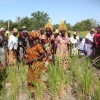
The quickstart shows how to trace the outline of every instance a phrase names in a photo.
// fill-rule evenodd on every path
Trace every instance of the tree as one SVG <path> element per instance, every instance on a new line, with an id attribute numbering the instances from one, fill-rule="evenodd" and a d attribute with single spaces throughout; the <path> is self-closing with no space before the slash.
<path id="1" fill-rule="evenodd" d="M 90 20 L 91 19 L 87 19 L 87 20 L 82 21 L 85 25 L 84 30 L 88 31 L 89 30 L 92 28 L 92 24 Z"/>
<path id="2" fill-rule="evenodd" d="M 34 25 L 34 29 L 38 29 L 42 27 L 43 29 L 46 23 L 50 18 L 47 13 L 42 12 L 38 11 L 36 12 L 35 12 L 31 14 Z"/>
<path id="3" fill-rule="evenodd" d="M 6 28 L 5 21 L 4 20 L 0 20 L 0 27 L 2 27 Z"/>
<path id="4" fill-rule="evenodd" d="M 90 20 L 92 24 L 92 27 L 96 28 L 99 24 L 99 22 L 93 18 L 90 19 Z"/>
<path id="5" fill-rule="evenodd" d="M 23 18 L 20 22 L 20 28 L 19 26 L 20 30 L 22 26 L 26 26 L 28 31 L 31 31 L 29 30 L 33 29 L 33 21 L 28 17 Z M 30 29 L 30 27 L 31 27 L 31 28 Z"/>
<path id="6" fill-rule="evenodd" d="M 54 26 L 53 24 L 53 29 L 54 31 L 59 28 L 59 24 L 55 24 Z"/>
<path id="7" fill-rule="evenodd" d="M 72 25 L 71 27 L 70 23 L 65 24 L 67 25 L 67 30 L 72 30 Z"/>
<path id="8" fill-rule="evenodd" d="M 81 31 L 87 31 L 91 29 L 92 28 L 92 24 L 90 20 L 91 19 L 86 19 L 88 20 L 84 20 L 80 22 L 78 22 L 73 26 L 73 30 L 76 31 L 76 30 Z"/>

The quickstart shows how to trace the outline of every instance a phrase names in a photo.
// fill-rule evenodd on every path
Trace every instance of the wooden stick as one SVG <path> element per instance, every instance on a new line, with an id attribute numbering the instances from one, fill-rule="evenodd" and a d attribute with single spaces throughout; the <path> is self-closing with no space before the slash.
<path id="1" fill-rule="evenodd" d="M 100 56 L 97 57 L 93 60 L 91 61 L 96 61 Z"/>
<path id="2" fill-rule="evenodd" d="M 95 61 L 93 61 L 93 63 L 91 65 L 95 64 L 97 66 L 95 63 L 100 60 L 100 58 Z"/>
<path id="3" fill-rule="evenodd" d="M 81 62 L 88 57 L 90 56 L 85 56 L 84 58 L 80 60 Z"/>

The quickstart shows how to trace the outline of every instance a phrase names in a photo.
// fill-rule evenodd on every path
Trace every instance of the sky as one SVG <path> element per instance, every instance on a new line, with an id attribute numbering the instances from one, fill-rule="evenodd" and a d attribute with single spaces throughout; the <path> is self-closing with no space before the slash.
<path id="1" fill-rule="evenodd" d="M 52 24 L 60 24 L 62 19 L 66 20 L 66 23 L 70 23 L 72 25 L 76 24 L 77 22 L 81 22 L 83 20 L 89 19 L 93 18 L 99 22 L 100 22 L 100 0 L 0 0 L 0 20 L 12 20 L 14 22 L 16 21 L 17 17 L 21 17 L 22 18 L 26 17 L 26 16 L 30 18 L 33 17 L 30 15 L 34 12 L 40 11 L 48 14 L 49 16 L 52 20 Z"/>

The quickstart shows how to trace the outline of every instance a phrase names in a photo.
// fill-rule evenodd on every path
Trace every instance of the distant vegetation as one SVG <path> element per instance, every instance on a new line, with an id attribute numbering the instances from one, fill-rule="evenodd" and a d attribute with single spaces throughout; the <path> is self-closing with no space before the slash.
<path id="1" fill-rule="evenodd" d="M 16 22 L 11 22 L 13 21 L 9 20 L 10 26 L 9 29 L 12 30 L 14 28 L 18 28 L 19 32 L 20 31 L 22 26 L 25 25 L 26 26 L 28 31 L 39 29 L 39 28 L 44 27 L 48 20 L 49 19 L 50 19 L 49 15 L 47 13 L 38 11 L 37 12 L 33 12 L 31 15 L 31 18 L 27 17 L 27 16 L 23 18 L 19 17 L 16 18 Z M 79 31 L 88 31 L 92 28 L 94 27 L 94 28 L 98 26 L 99 24 L 100 23 L 96 20 L 92 18 L 91 19 L 87 19 L 80 22 L 78 22 L 74 25 L 73 26 L 69 23 L 66 23 L 68 28 L 68 30 Z M 7 30 L 8 26 L 8 20 L 6 21 L 5 21 L 1 19 L 0 20 L 0 27 L 5 27 Z M 60 23 L 58 25 L 58 23 L 54 25 L 53 24 L 54 27 L 54 31 L 57 27 L 58 29 L 58 27 Z"/>

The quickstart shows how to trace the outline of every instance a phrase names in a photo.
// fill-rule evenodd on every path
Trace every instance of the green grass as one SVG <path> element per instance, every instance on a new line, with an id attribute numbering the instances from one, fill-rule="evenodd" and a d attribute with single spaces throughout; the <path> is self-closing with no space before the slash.
<path id="1" fill-rule="evenodd" d="M 82 37 L 86 38 L 86 35 L 90 32 L 88 31 L 79 31 L 78 34 L 78 36 L 84 36 Z M 74 31 L 72 31 L 71 35 L 73 35 Z"/>
<path id="2" fill-rule="evenodd" d="M 45 73 L 45 75 L 47 78 L 47 82 L 39 81 L 34 83 L 36 87 L 34 91 L 35 95 L 35 100 L 42 100 L 46 91 L 47 91 L 48 95 L 54 100 L 58 100 L 59 97 L 63 97 L 63 93 L 65 88 L 66 90 L 68 86 L 70 86 L 72 87 L 72 91 L 74 91 L 77 96 L 76 95 L 77 100 L 88 100 L 88 99 L 90 96 L 92 100 L 99 100 L 99 98 L 100 90 L 99 92 L 100 87 L 99 76 L 95 76 L 95 72 L 96 72 L 92 66 L 89 66 L 90 61 L 89 60 L 85 60 L 81 63 L 77 57 L 72 57 L 69 62 L 69 69 L 65 70 L 63 70 L 62 66 L 58 65 L 56 60 L 55 65 L 50 65 L 49 68 L 48 72 Z M 1 81 L 0 83 L 2 86 L 1 90 L 0 91 L 0 96 L 1 100 L 16 100 L 18 99 L 20 94 L 26 94 L 28 99 L 29 100 L 30 98 L 30 91 L 28 90 L 27 83 L 27 75 L 28 67 L 20 63 L 19 65 L 19 69 L 18 71 L 18 66 L 16 65 L 13 67 L 7 67 L 4 71 L 0 72 L 0 77 Z M 10 85 L 7 89 L 7 83 L 11 84 Z M 68 94 L 71 95 L 73 94 Z"/>
<path id="3" fill-rule="evenodd" d="M 68 64 L 69 66 L 67 70 L 63 70 L 62 66 L 58 64 L 58 60 L 56 58 L 55 63 L 55 65 L 52 64 L 48 66 L 49 70 L 46 72 L 44 74 L 47 79 L 47 81 L 45 82 L 40 80 L 37 82 L 33 82 L 36 84 L 34 84 L 36 88 L 34 90 L 35 96 L 35 100 L 51 100 L 47 98 L 45 94 L 48 94 L 50 99 L 51 97 L 53 100 L 57 100 L 62 97 L 64 97 L 64 95 L 65 89 L 68 93 L 66 94 L 70 97 L 67 100 L 71 100 L 71 96 L 72 98 L 73 96 L 78 100 L 89 100 L 87 99 L 91 98 L 91 100 L 99 100 L 100 90 L 100 70 L 97 69 L 92 66 L 88 66 L 90 65 L 90 61 L 89 59 L 85 59 L 84 61 L 79 60 L 75 55 L 74 57 L 72 57 L 68 60 L 69 64 Z M 18 99 L 20 96 L 25 94 L 27 98 L 27 100 L 30 100 L 30 94 L 31 94 L 27 86 L 27 80 L 28 66 L 24 65 L 21 63 L 18 64 L 12 67 L 7 67 L 2 71 L 0 71 L 0 100 L 18 100 Z M 89 32 L 79 32 L 84 36 Z M 70 87 L 73 89 L 71 90 L 67 91 L 68 87 Z M 98 71 L 98 75 L 97 73 Z M 67 99 L 63 99 L 65 100 Z M 10 86 L 7 86 L 8 85 Z"/>

